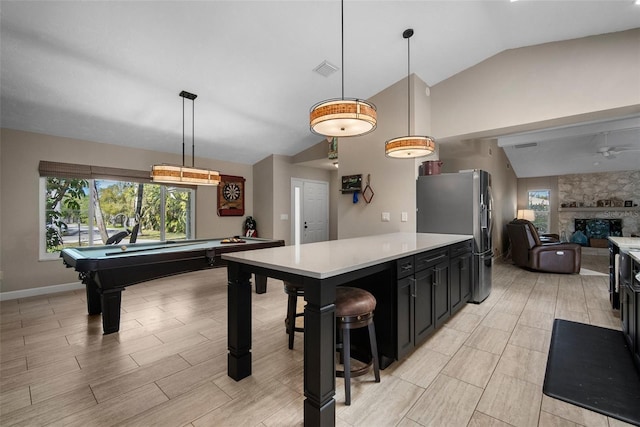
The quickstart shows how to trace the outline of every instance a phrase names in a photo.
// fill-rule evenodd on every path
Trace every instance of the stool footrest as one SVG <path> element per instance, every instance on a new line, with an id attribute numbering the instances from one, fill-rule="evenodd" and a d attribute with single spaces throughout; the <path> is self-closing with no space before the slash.
<path id="1" fill-rule="evenodd" d="M 371 367 L 373 363 L 373 361 L 370 362 L 360 368 L 350 370 L 350 375 L 353 379 L 353 377 L 358 377 L 367 374 L 370 370 Z M 345 376 L 345 371 L 336 369 L 336 376 L 339 377 L 344 378 Z"/>

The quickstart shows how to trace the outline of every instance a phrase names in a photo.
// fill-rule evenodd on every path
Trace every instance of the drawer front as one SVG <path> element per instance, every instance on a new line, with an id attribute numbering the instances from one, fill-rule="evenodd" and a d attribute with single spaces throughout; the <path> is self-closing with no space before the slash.
<path id="1" fill-rule="evenodd" d="M 415 260 L 413 255 L 408 257 L 402 258 L 397 260 L 397 278 L 399 279 L 411 275 L 415 272 Z"/>
<path id="2" fill-rule="evenodd" d="M 450 249 L 450 256 L 451 258 L 468 253 L 472 251 L 472 241 L 468 241 L 452 246 Z"/>
<path id="3" fill-rule="evenodd" d="M 448 249 L 439 249 L 437 250 L 431 251 L 419 254 L 414 257 L 416 258 L 415 265 L 415 272 L 420 271 L 433 266 L 448 259 Z"/>

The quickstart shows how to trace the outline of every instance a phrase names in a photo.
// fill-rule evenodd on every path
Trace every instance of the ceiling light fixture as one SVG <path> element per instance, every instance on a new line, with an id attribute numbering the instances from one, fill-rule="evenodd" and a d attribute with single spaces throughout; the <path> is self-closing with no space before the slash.
<path id="1" fill-rule="evenodd" d="M 346 137 L 363 135 L 375 130 L 377 123 L 377 114 L 375 105 L 369 102 L 358 99 L 344 97 L 344 1 L 341 1 L 341 13 L 342 55 L 342 97 L 339 99 L 332 99 L 323 101 L 316 104 L 310 109 L 310 127 L 311 131 L 319 135 L 336 137 Z"/>
<path id="2" fill-rule="evenodd" d="M 195 144 L 194 125 L 195 99 L 197 95 L 182 90 L 179 95 L 183 98 L 183 126 L 182 157 L 182 166 L 169 165 L 165 164 L 157 165 L 152 165 L 151 177 L 153 182 L 172 184 L 185 184 L 194 185 L 217 186 L 220 182 L 220 176 L 218 171 L 205 169 L 195 168 Z M 185 166 L 185 98 L 192 100 L 192 167 Z"/>
<path id="3" fill-rule="evenodd" d="M 385 142 L 385 156 L 395 158 L 409 158 L 420 157 L 428 155 L 435 151 L 435 142 L 433 138 L 428 136 L 411 136 L 410 79 L 410 38 L 414 33 L 413 29 L 408 29 L 403 32 L 403 38 L 407 39 L 408 47 L 408 62 L 407 85 L 408 124 L 407 136 L 399 137 L 391 139 Z"/>

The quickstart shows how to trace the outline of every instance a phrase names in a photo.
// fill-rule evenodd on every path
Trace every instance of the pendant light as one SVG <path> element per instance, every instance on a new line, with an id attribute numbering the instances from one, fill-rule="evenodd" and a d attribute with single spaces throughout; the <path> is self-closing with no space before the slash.
<path id="1" fill-rule="evenodd" d="M 332 99 L 323 101 L 316 104 L 310 109 L 310 128 L 312 132 L 320 135 L 334 137 L 346 137 L 363 135 L 373 131 L 376 127 L 377 123 L 377 114 L 375 105 L 364 100 L 344 97 L 344 0 L 341 1 L 342 67 L 342 97 L 338 99 Z"/>
<path id="2" fill-rule="evenodd" d="M 194 123 L 195 101 L 197 95 L 185 91 L 181 91 L 179 96 L 183 98 L 183 130 L 182 153 L 182 166 L 167 165 L 165 164 L 152 166 L 151 177 L 153 182 L 159 183 L 216 186 L 220 183 L 220 176 L 218 171 L 205 169 L 195 168 L 195 146 Z M 192 100 L 192 167 L 185 166 L 185 98 Z"/>
<path id="3" fill-rule="evenodd" d="M 411 120 L 410 97 L 410 38 L 414 33 L 413 29 L 408 29 L 403 32 L 403 38 L 407 39 L 408 47 L 408 62 L 407 85 L 408 124 L 407 129 L 407 136 L 399 137 L 391 139 L 385 142 L 385 156 L 395 158 L 409 158 L 420 157 L 428 155 L 435 151 L 435 142 L 433 138 L 429 136 L 411 136 Z"/>

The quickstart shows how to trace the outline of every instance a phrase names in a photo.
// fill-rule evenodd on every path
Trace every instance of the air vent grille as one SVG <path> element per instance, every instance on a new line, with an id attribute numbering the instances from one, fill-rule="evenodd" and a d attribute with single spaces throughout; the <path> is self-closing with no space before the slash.
<path id="1" fill-rule="evenodd" d="M 339 68 L 325 60 L 320 64 L 312 71 L 314 71 L 321 75 L 325 77 L 327 77 L 336 72 Z"/>
<path id="2" fill-rule="evenodd" d="M 514 148 L 519 149 L 526 148 L 535 147 L 539 144 L 536 142 L 530 142 L 532 143 L 528 143 L 517 145 L 515 145 Z"/>

